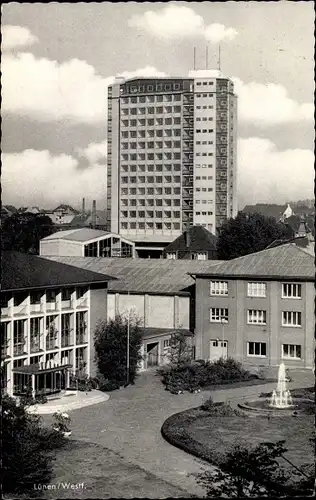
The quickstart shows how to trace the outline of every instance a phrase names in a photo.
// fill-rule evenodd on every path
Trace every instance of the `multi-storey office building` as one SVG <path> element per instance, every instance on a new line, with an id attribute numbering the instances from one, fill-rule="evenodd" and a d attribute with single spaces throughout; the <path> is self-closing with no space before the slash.
<path id="1" fill-rule="evenodd" d="M 314 332 L 315 328 L 314 305 L 315 298 L 314 281 L 315 275 L 314 256 L 304 249 L 289 243 L 229 261 L 213 265 L 196 274 L 196 327 L 195 331 L 196 355 L 200 358 L 213 360 L 223 356 L 231 356 L 246 365 L 269 367 L 275 367 L 283 361 L 289 368 L 312 368 L 314 364 Z"/>
<path id="2" fill-rule="evenodd" d="M 219 72 L 211 71 L 197 71 L 191 73 L 188 78 L 138 78 L 127 80 L 118 78 L 108 90 L 108 154 L 107 177 L 107 206 L 110 230 L 137 242 L 149 242 L 153 245 L 172 241 L 182 233 L 188 225 L 202 225 L 215 234 L 223 222 L 237 213 L 236 186 L 236 161 L 237 105 L 233 83 Z"/>
<path id="3" fill-rule="evenodd" d="M 107 317 L 107 293 L 108 281 L 115 278 L 63 264 L 46 260 L 39 257 L 13 252 L 3 252 L 1 260 L 1 349 L 2 389 L 10 395 L 20 395 L 26 392 L 28 387 L 32 387 L 33 396 L 41 392 L 48 394 L 55 393 L 67 388 L 69 383 L 69 375 L 79 369 L 89 375 L 95 374 L 94 359 L 93 334 L 97 321 Z"/>

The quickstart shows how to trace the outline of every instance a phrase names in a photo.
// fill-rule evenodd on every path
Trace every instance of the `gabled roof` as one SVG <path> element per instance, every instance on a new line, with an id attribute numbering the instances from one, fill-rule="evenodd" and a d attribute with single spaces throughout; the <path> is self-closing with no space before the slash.
<path id="1" fill-rule="evenodd" d="M 308 252 L 296 245 L 291 243 L 285 244 L 241 257 L 210 266 L 205 266 L 196 276 L 217 276 L 238 277 L 243 278 L 256 277 L 282 279 L 290 278 L 303 279 L 313 281 L 315 277 L 315 272 L 314 257 Z"/>
<path id="2" fill-rule="evenodd" d="M 74 214 L 78 214 L 79 213 L 78 210 L 74 209 L 74 208 L 67 204 L 61 204 L 55 208 L 52 212 L 54 212 L 58 210 L 70 211 Z"/>
<path id="3" fill-rule="evenodd" d="M 115 278 L 88 270 L 79 269 L 76 267 L 57 262 L 51 262 L 43 258 L 36 255 L 31 255 L 15 252 L 11 252 L 3 251 L 1 257 L 1 291 L 8 291 L 60 287 L 70 285 L 104 284 Z"/>
<path id="4" fill-rule="evenodd" d="M 165 253 L 174 252 L 191 251 L 193 252 L 213 250 L 217 250 L 216 249 L 217 238 L 210 232 L 202 226 L 191 226 L 188 230 L 181 235 L 168 245 L 164 250 Z M 186 240 L 187 234 L 188 232 L 189 240 L 189 246 L 186 246 Z"/>
<path id="5" fill-rule="evenodd" d="M 116 277 L 117 281 L 109 282 L 109 291 L 115 292 L 144 294 L 179 295 L 189 295 L 188 288 L 194 284 L 194 280 L 188 273 L 194 274 L 205 268 L 205 261 L 189 260 L 149 259 L 109 258 L 75 257 L 48 256 L 44 258 L 68 264 L 96 272 L 102 272 Z M 220 261 L 209 261 L 210 267 L 212 262 L 217 263 Z"/>
<path id="6" fill-rule="evenodd" d="M 79 214 L 74 217 L 69 224 L 70 226 L 79 227 L 77 226 L 85 227 L 89 227 L 91 223 L 92 225 L 93 219 L 93 218 L 91 214 Z M 107 222 L 107 218 L 106 211 L 98 210 L 96 212 L 96 225 L 101 226 L 107 226 L 108 220 Z"/>
<path id="7" fill-rule="evenodd" d="M 274 217 L 278 221 L 283 214 L 287 207 L 287 204 L 282 205 L 272 204 L 261 204 L 259 203 L 255 205 L 247 205 L 243 208 L 242 212 L 251 214 L 255 213 L 259 213 L 267 217 Z"/>

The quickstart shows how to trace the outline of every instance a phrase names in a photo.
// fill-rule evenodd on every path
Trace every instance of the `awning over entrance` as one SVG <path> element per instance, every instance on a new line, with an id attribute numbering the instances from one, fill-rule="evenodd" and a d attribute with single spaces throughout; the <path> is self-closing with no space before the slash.
<path id="1" fill-rule="evenodd" d="M 72 367 L 72 365 L 70 364 L 61 365 L 42 369 L 39 364 L 33 364 L 31 365 L 26 365 L 14 368 L 11 370 L 15 373 L 28 375 L 37 374 L 53 373 L 64 369 L 68 369 Z"/>

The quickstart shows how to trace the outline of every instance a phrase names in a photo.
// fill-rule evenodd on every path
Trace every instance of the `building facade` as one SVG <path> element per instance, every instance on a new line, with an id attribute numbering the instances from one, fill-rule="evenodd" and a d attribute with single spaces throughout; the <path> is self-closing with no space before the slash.
<path id="1" fill-rule="evenodd" d="M 107 209 L 109 225 L 112 231 L 120 234 L 136 242 L 136 249 L 143 244 L 166 244 L 179 237 L 188 225 L 202 225 L 214 234 L 225 220 L 237 214 L 236 174 L 237 138 L 237 102 L 232 82 L 217 71 L 197 71 L 191 73 L 188 78 L 138 78 L 127 80 L 119 78 L 108 89 L 108 143 L 107 178 Z"/>
<path id="2" fill-rule="evenodd" d="M 58 392 L 69 387 L 69 375 L 79 370 L 90 375 L 95 375 L 93 333 L 98 320 L 107 318 L 107 290 L 109 277 L 54 262 L 50 262 L 38 257 L 8 252 L 2 258 L 2 277 L 6 273 L 1 292 L 1 351 L 2 389 L 9 394 L 18 396 L 24 394 L 27 387 L 32 387 L 33 396 L 40 393 L 50 394 Z M 17 271 L 16 277 L 10 270 L 13 263 Z"/>
<path id="3" fill-rule="evenodd" d="M 196 276 L 196 328 L 195 332 L 196 354 L 198 358 L 214 360 L 222 357 L 233 357 L 247 366 L 276 367 L 283 361 L 289 367 L 312 369 L 314 365 L 314 331 L 315 327 L 314 310 L 315 293 L 314 288 L 314 257 L 303 249 L 291 244 L 286 244 L 281 246 L 222 263 Z"/>
<path id="4" fill-rule="evenodd" d="M 106 231 L 87 228 L 78 228 L 76 229 L 71 229 L 54 233 L 44 238 L 40 242 L 40 256 L 47 256 L 53 255 L 68 256 L 103 257 L 110 257 L 135 258 L 135 244 L 131 241 L 127 240 L 119 235 L 106 232 Z"/>

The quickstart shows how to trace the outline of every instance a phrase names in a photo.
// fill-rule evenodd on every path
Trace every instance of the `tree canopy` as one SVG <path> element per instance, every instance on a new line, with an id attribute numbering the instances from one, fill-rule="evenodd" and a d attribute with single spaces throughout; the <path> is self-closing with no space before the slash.
<path id="1" fill-rule="evenodd" d="M 114 389 L 129 382 L 133 383 L 136 376 L 139 363 L 142 358 L 140 351 L 142 340 L 142 334 L 140 328 L 140 319 L 136 317 L 130 317 L 129 326 L 127 318 L 121 315 L 117 315 L 114 319 L 110 319 L 108 322 L 102 321 L 97 325 L 94 336 L 95 353 L 95 359 L 98 371 L 98 375 L 101 375 L 107 383 L 100 387 L 101 390 L 109 390 L 110 387 Z M 129 328 L 129 374 L 127 374 L 127 352 L 128 330 Z"/>
<path id="2" fill-rule="evenodd" d="M 250 214 L 239 212 L 236 218 L 228 220 L 220 229 L 217 244 L 217 251 L 218 259 L 223 260 L 227 260 L 263 250 L 272 243 L 277 240 L 286 240 L 294 237 L 293 230 L 281 222 L 277 222 L 274 218 L 265 216 L 259 213 L 254 213 Z"/>
<path id="3" fill-rule="evenodd" d="M 23 213 L 16 213 L 4 219 L 1 225 L 1 249 L 4 250 L 15 251 L 32 254 L 39 254 L 40 240 L 56 231 L 56 229 L 50 217 L 41 214 Z"/>

